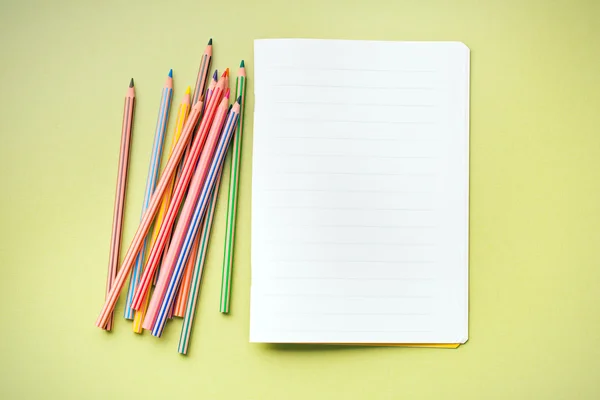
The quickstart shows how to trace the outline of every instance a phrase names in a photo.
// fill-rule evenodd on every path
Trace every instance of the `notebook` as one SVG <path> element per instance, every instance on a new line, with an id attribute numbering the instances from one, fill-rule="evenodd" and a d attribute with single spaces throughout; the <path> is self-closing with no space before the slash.
<path id="1" fill-rule="evenodd" d="M 255 99 L 253 152 L 250 341 L 274 343 L 326 343 L 455 347 L 468 340 L 468 218 L 469 196 L 469 49 L 459 42 L 393 42 L 286 39 L 255 40 Z"/>

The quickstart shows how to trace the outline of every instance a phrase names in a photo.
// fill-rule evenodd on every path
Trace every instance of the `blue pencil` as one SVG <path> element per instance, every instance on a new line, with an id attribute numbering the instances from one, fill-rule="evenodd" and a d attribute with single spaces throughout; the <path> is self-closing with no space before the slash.
<path id="1" fill-rule="evenodd" d="M 142 210 L 142 216 L 148 206 L 157 181 L 161 162 L 162 149 L 167 128 L 170 108 L 173 94 L 173 87 L 172 70 L 170 70 L 162 92 L 158 118 L 155 133 L 146 186 L 146 190 Z M 144 242 L 143 246 L 137 258 L 131 275 L 124 313 L 124 317 L 130 320 L 134 318 L 135 312 L 131 307 L 132 302 L 136 287 L 138 285 L 144 263 L 146 247 L 151 236 L 148 236 Z"/>

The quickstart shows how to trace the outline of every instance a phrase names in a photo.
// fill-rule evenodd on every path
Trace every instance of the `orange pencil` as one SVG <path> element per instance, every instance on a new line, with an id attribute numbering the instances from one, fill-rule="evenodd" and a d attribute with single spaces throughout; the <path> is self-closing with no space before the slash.
<path id="1" fill-rule="evenodd" d="M 193 243 L 190 255 L 185 266 L 184 273 L 177 295 L 173 311 L 173 315 L 183 318 L 185 314 L 188 296 L 190 291 L 190 288 L 194 266 L 199 248 L 199 241 L 201 235 L 197 235 Z"/>

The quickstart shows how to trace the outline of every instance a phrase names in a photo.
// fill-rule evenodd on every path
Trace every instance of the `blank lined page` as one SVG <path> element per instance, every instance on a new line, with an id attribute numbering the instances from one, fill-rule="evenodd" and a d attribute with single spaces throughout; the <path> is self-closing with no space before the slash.
<path id="1" fill-rule="evenodd" d="M 255 95 L 252 214 L 252 269 L 250 341 L 257 342 L 372 343 L 464 343 L 468 335 L 468 161 L 469 49 L 457 42 L 391 42 L 279 39 L 255 41 Z"/>

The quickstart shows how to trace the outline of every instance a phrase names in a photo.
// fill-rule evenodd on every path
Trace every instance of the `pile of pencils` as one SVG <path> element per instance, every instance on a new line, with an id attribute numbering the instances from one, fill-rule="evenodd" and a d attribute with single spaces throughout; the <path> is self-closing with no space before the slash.
<path id="1" fill-rule="evenodd" d="M 229 313 L 229 307 L 237 199 L 246 80 L 245 65 L 241 62 L 236 83 L 236 93 L 230 105 L 229 68 L 220 75 L 215 71 L 210 80 L 210 68 L 212 56 L 212 38 L 203 54 L 193 94 L 189 86 L 179 106 L 173 139 L 166 165 L 159 177 L 163 144 L 166 133 L 173 91 L 173 76 L 170 70 L 162 94 L 140 223 L 120 267 L 119 261 L 130 142 L 134 115 L 135 97 L 134 82 L 132 78 L 126 95 L 114 212 L 105 303 L 95 325 L 111 331 L 114 307 L 128 277 L 129 281 L 124 317 L 133 321 L 133 332 L 140 333 L 146 328 L 153 336 L 160 337 L 168 320 L 175 316 L 184 318 L 178 349 L 180 354 L 187 354 L 218 190 L 226 153 L 232 148 L 226 232 L 221 291 L 220 312 Z"/>

